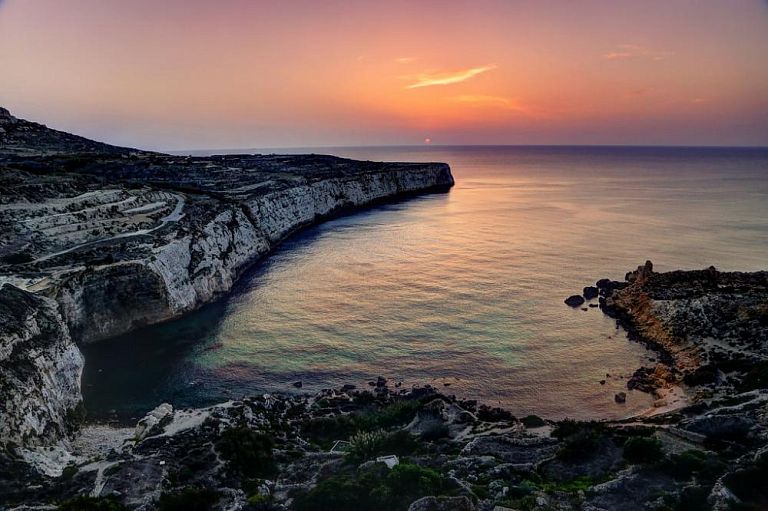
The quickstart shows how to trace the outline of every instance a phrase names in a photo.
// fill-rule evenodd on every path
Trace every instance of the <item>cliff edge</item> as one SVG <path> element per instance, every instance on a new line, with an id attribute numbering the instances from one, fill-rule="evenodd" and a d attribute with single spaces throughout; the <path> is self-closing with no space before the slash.
<path id="1" fill-rule="evenodd" d="M 0 285 L 5 293 L 27 293 L 31 308 L 43 297 L 54 307 L 62 326 L 61 342 L 88 343 L 111 337 L 139 327 L 178 317 L 226 293 L 244 270 L 296 230 L 335 215 L 381 202 L 423 193 L 447 191 L 454 183 L 449 166 L 443 163 L 388 163 L 352 160 L 322 155 L 237 155 L 202 157 L 174 156 L 106 145 L 14 117 L 6 110 L 0 108 Z M 6 403 L 0 405 L 0 443 L 30 441 L 12 427 L 15 412 Z M 0 369 L 0 383 L 13 394 L 11 374 Z M 42 442 L 54 441 L 61 435 L 38 436 L 34 428 L 26 432 Z M 51 417 L 60 413 L 44 406 L 37 413 Z M 79 387 L 68 386 L 67 392 L 79 398 Z"/>

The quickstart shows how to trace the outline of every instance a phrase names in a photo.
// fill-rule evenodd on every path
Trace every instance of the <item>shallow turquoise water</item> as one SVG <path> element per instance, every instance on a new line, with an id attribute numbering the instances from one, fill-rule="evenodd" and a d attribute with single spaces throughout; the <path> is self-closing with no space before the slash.
<path id="1" fill-rule="evenodd" d="M 723 269 L 758 270 L 768 265 L 768 150 L 613 148 L 429 147 L 423 148 L 336 148 L 326 152 L 361 159 L 450 162 L 457 184 L 450 193 L 422 197 L 369 210 L 329 222 L 296 235 L 241 280 L 232 296 L 183 319 L 87 347 L 84 386 L 87 407 L 97 415 L 116 413 L 129 418 L 165 400 L 177 405 L 195 405 L 261 392 L 297 392 L 291 383 L 300 379 L 306 392 L 349 383 L 362 385 L 379 374 L 405 385 L 430 383 L 460 395 L 502 405 L 519 414 L 534 413 L 551 417 L 622 417 L 650 406 L 649 397 L 632 391 L 625 406 L 614 403 L 613 393 L 625 389 L 625 377 L 654 355 L 630 340 L 596 309 L 573 310 L 563 304 L 563 298 L 602 277 L 616 278 L 650 258 L 659 270 L 716 266 Z M 598 382 L 611 373 L 605 386 Z"/>

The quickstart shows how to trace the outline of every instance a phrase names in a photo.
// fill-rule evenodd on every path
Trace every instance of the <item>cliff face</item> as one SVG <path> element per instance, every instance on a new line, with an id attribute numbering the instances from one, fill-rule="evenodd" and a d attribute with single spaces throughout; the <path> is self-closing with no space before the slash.
<path id="1" fill-rule="evenodd" d="M 0 440 L 4 443 L 12 442 L 19 445 L 36 445 L 48 443 L 64 436 L 80 405 L 80 381 L 83 365 L 82 355 L 70 337 L 66 326 L 57 310 L 55 302 L 5 284 L 0 289 Z"/>
<path id="2" fill-rule="evenodd" d="M 194 309 L 227 292 L 248 265 L 268 252 L 278 243 L 298 229 L 343 211 L 364 207 L 385 200 L 443 187 L 452 182 L 447 166 L 435 165 L 424 168 L 391 172 L 387 170 L 341 179 L 326 179 L 250 198 L 234 205 L 217 205 L 195 217 L 190 229 L 178 229 L 173 237 L 157 236 L 159 242 L 140 258 L 77 269 L 46 290 L 60 305 L 61 312 L 78 342 L 91 342 L 117 335 L 137 327 L 169 319 Z"/>
<path id="3" fill-rule="evenodd" d="M 135 151 L 93 142 L 15 118 L 4 111 L 0 123 L 0 280 L 20 288 L 12 292 L 31 297 L 25 314 L 8 315 L 9 329 L 23 316 L 47 318 L 47 324 L 60 326 L 45 333 L 51 340 L 50 357 L 36 367 L 30 381 L 46 383 L 68 397 L 23 405 L 22 381 L 6 370 L 0 372 L 0 382 L 20 401 L 9 409 L 8 418 L 0 418 L 0 431 L 14 431 L 27 413 L 37 414 L 45 424 L 60 424 L 49 431 L 62 434 L 66 427 L 60 419 L 79 401 L 79 370 L 76 343 L 89 343 L 178 316 L 225 294 L 245 269 L 296 230 L 342 212 L 419 193 L 445 191 L 453 185 L 450 168 L 441 162 L 420 164 L 363 162 L 321 155 L 276 156 L 240 155 L 193 158 Z M 24 430 L 41 442 L 55 440 L 60 434 L 43 435 L 41 428 L 25 426 Z M 33 354 L 26 344 L 18 344 L 17 360 Z M 67 374 L 64 382 L 51 377 L 49 371 L 59 369 Z M 16 433 L 2 433 L 0 441 L 19 437 Z M 26 337 L 35 338 L 34 327 Z"/>

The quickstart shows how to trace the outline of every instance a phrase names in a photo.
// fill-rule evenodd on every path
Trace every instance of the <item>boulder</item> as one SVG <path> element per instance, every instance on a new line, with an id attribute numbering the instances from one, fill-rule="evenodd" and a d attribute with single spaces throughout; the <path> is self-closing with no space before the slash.
<path id="1" fill-rule="evenodd" d="M 615 402 L 618 403 L 624 403 L 626 402 L 627 394 L 624 392 L 619 392 L 615 394 Z"/>
<path id="2" fill-rule="evenodd" d="M 588 300 L 594 299 L 594 298 L 598 297 L 599 293 L 599 291 L 597 287 L 593 286 L 588 286 L 583 288 L 583 297 Z"/>
<path id="3" fill-rule="evenodd" d="M 564 302 L 565 304 L 570 306 L 574 308 L 579 307 L 583 304 L 584 304 L 585 300 L 581 295 L 572 295 L 565 299 Z"/>
<path id="4" fill-rule="evenodd" d="M 145 417 L 138 421 L 135 431 L 134 437 L 138 442 L 146 438 L 161 433 L 164 426 L 171 422 L 173 418 L 173 406 L 167 403 L 163 403 L 148 413 Z"/>

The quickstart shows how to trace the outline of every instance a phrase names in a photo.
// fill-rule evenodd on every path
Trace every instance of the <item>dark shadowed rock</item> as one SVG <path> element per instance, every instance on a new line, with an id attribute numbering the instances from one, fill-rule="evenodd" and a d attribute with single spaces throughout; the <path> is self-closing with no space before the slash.
<path id="1" fill-rule="evenodd" d="M 564 303 L 570 306 L 575 308 L 580 306 L 585 303 L 585 299 L 580 295 L 572 295 L 565 299 Z"/>
<path id="2" fill-rule="evenodd" d="M 599 295 L 599 291 L 597 287 L 593 286 L 588 286 L 583 288 L 583 295 L 585 299 L 590 300 L 595 298 Z"/>

